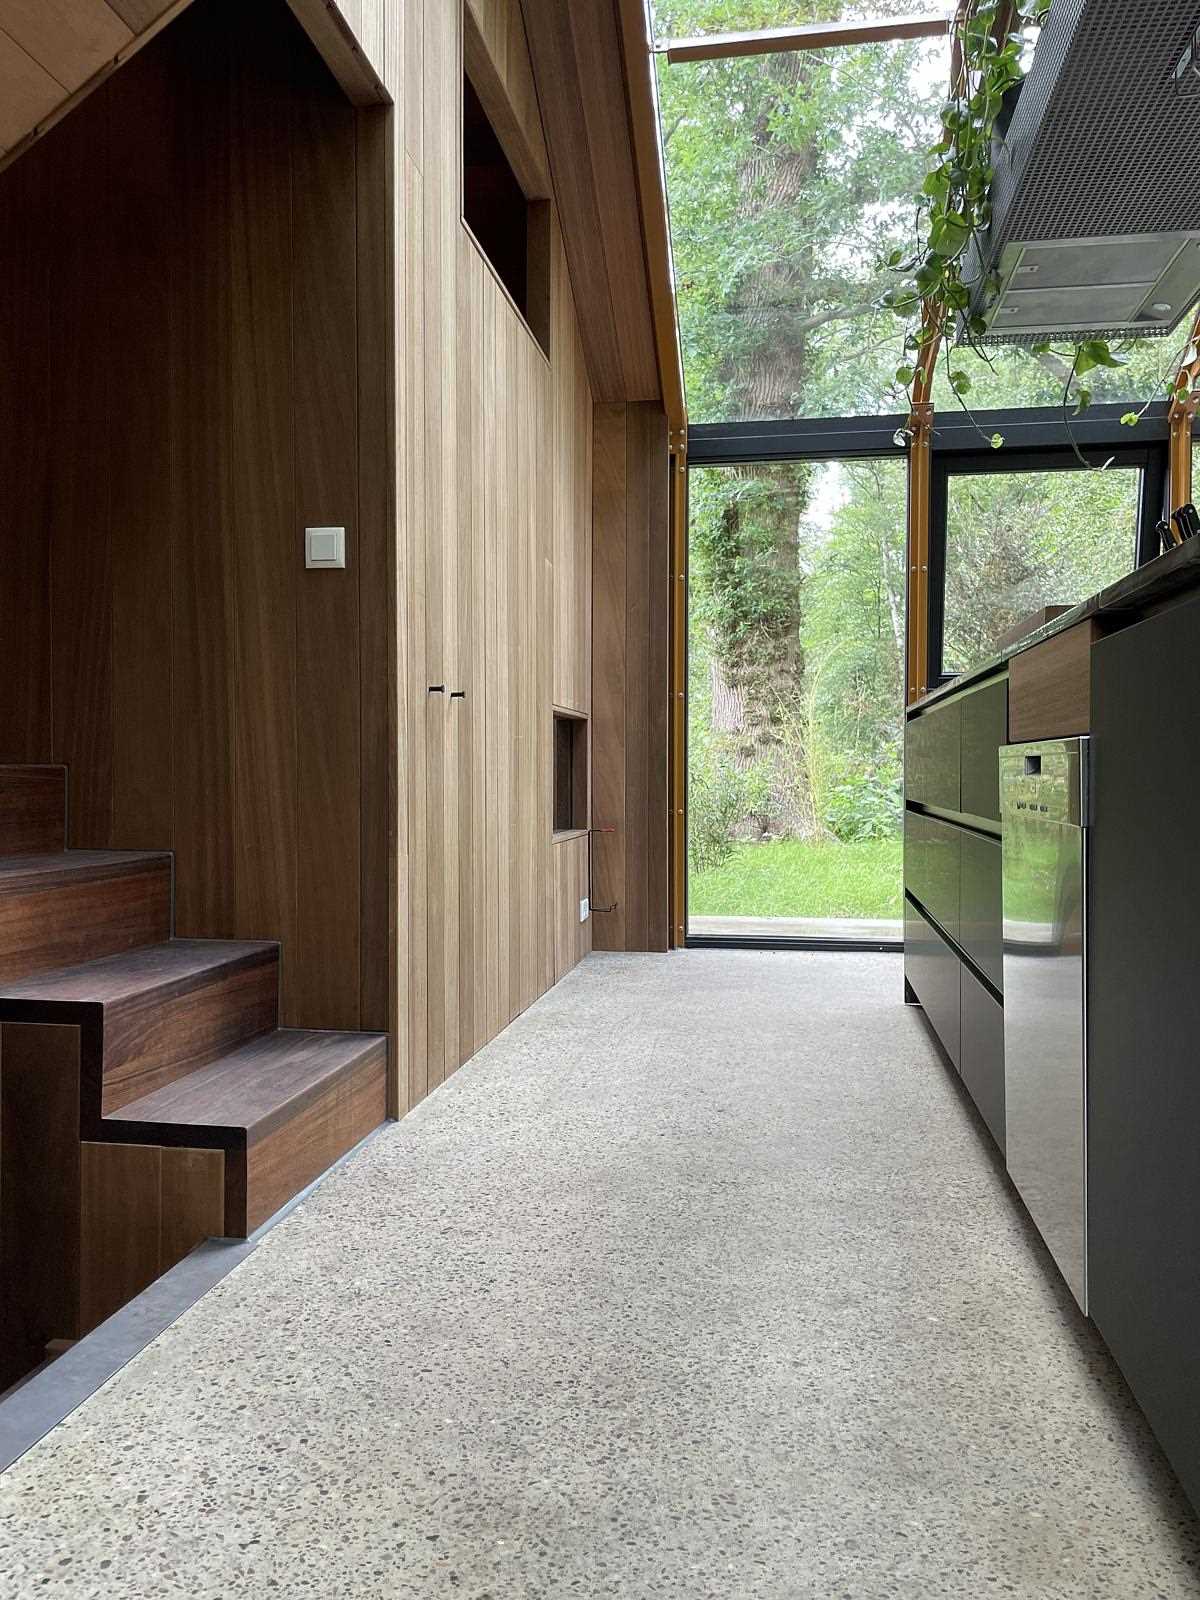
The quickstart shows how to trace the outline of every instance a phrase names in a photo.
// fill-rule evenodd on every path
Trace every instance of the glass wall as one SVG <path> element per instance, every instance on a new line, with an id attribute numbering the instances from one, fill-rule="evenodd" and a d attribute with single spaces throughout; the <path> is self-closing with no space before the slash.
<path id="1" fill-rule="evenodd" d="M 1075 470 L 953 473 L 947 479 L 942 673 L 965 672 L 996 652 L 1001 637 L 1033 614 L 1051 606 L 1070 607 L 1131 572 L 1136 564 L 1141 471 L 1137 468 L 1113 466 L 1104 471 Z"/>
<path id="2" fill-rule="evenodd" d="M 902 895 L 901 849 L 906 467 L 903 458 L 852 462 L 793 462 L 690 470 L 689 932 L 692 936 L 840 939 L 900 938 Z"/>
<path id="3" fill-rule="evenodd" d="M 935 140 L 949 72 L 949 44 L 944 37 L 672 65 L 659 56 L 659 93 L 689 418 L 691 422 L 899 413 L 908 403 L 894 376 L 903 354 L 901 325 L 879 302 L 895 276 L 880 264 L 891 251 L 911 243 L 914 196 L 924 179 L 926 148 Z M 939 9 L 884 0 L 864 7 L 818 0 L 728 4 L 728 0 L 656 0 L 658 36 L 675 38 L 874 15 L 902 15 Z"/>

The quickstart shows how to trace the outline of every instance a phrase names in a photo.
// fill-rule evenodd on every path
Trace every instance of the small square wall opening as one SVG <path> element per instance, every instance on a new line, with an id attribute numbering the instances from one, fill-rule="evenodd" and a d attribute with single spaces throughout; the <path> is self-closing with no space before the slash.
<path id="1" fill-rule="evenodd" d="M 556 834 L 583 830 L 588 827 L 588 723 L 583 717 L 554 712 L 554 770 L 553 827 Z"/>

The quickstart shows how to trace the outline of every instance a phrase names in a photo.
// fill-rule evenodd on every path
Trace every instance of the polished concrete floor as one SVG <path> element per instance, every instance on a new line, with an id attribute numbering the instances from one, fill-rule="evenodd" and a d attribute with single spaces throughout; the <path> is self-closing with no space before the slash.
<path id="1" fill-rule="evenodd" d="M 1117 1374 L 1032 1235 L 977 1122 L 914 1012 L 903 1009 L 896 956 L 693 952 L 673 957 L 594 956 L 402 1124 L 374 1140 L 266 1238 L 253 1255 L 0 1480 L 0 1588 L 5 1596 L 268 1596 L 774 1600 L 976 1600 L 1169 1600 L 1199 1594 L 1197 1528 Z"/>

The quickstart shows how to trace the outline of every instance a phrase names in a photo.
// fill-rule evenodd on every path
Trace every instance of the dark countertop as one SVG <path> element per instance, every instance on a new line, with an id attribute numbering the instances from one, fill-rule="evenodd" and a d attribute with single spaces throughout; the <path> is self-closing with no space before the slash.
<path id="1" fill-rule="evenodd" d="M 1133 621 L 1159 603 L 1193 590 L 1200 592 L 1200 536 L 1156 558 L 985 661 L 926 694 L 907 709 L 910 716 L 936 702 L 967 689 L 1000 671 L 1011 658 L 1092 617 Z"/>

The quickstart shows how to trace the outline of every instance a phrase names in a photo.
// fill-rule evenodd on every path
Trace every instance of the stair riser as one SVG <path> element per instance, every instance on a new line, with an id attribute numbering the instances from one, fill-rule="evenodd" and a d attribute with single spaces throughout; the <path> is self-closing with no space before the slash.
<path id="1" fill-rule="evenodd" d="M 277 1027 L 278 959 L 273 954 L 253 964 L 219 975 L 181 995 L 143 997 L 106 1008 L 102 1070 L 101 1113 L 106 1115 L 218 1058 L 238 1045 Z"/>
<path id="2" fill-rule="evenodd" d="M 57 852 L 66 849 L 66 776 L 64 767 L 0 766 L 0 855 L 9 855 Z"/>
<path id="3" fill-rule="evenodd" d="M 13 889 L 0 896 L 0 984 L 61 967 L 71 966 L 169 938 L 171 929 L 171 870 L 166 862 L 123 873 L 93 878 L 70 874 L 53 885 Z"/>
<path id="4" fill-rule="evenodd" d="M 301 1111 L 243 1151 L 226 1154 L 226 1226 L 231 1236 L 245 1237 L 386 1119 L 386 1046 L 382 1046 Z"/>

